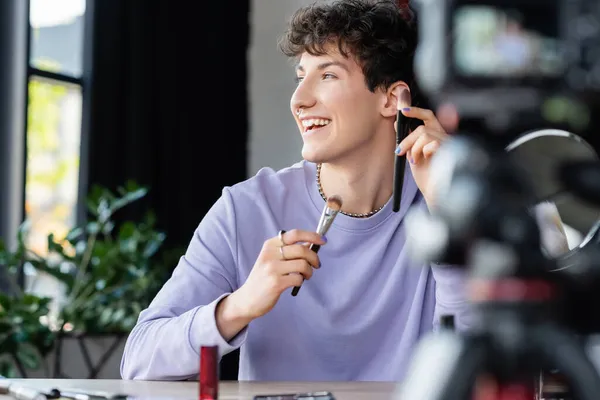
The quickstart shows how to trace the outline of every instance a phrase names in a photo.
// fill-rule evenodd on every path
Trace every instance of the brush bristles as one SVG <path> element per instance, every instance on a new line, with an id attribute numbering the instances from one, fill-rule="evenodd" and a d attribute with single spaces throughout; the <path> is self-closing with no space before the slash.
<path id="1" fill-rule="evenodd" d="M 341 209 L 342 205 L 342 201 L 341 197 L 337 195 L 334 195 L 327 198 L 327 206 L 331 209 L 335 211 L 339 211 Z"/>
<path id="2" fill-rule="evenodd" d="M 410 107 L 412 100 L 410 91 L 404 88 L 399 96 L 399 100 L 397 103 L 397 109 L 400 110 L 406 107 Z"/>

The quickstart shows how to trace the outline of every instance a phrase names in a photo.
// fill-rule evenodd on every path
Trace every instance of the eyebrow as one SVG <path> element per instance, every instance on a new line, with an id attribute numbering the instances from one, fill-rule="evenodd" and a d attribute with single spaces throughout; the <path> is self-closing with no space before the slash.
<path id="1" fill-rule="evenodd" d="M 318 70 L 322 70 L 332 66 L 336 66 L 340 67 L 348 72 L 350 72 L 348 67 L 343 63 L 338 61 L 332 61 L 328 62 L 325 62 L 318 65 L 317 68 Z M 297 70 L 295 71 L 300 71 L 304 72 L 304 67 L 298 64 L 295 69 Z"/>

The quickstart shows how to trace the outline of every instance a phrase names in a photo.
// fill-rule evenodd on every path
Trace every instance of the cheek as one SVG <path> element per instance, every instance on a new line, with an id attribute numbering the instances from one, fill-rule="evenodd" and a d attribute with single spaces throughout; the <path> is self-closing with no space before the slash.
<path id="1" fill-rule="evenodd" d="M 348 96 L 343 103 L 344 111 L 344 124 L 350 128 L 362 130 L 366 128 L 370 128 L 374 122 L 375 110 L 372 102 L 360 96 Z"/>
<path id="2" fill-rule="evenodd" d="M 320 102 L 327 108 L 327 112 L 336 120 L 336 125 L 343 134 L 353 136 L 356 134 L 360 135 L 364 132 L 372 129 L 376 119 L 377 110 L 374 98 L 364 91 L 346 87 L 337 87 L 334 89 L 323 88 L 319 95 Z"/>
<path id="3" fill-rule="evenodd" d="M 358 119 L 363 119 L 369 112 L 369 104 L 365 103 L 363 98 L 362 100 L 355 92 L 339 90 L 337 91 L 332 91 L 324 94 L 324 103 L 326 103 L 330 112 L 336 116 L 342 118 L 342 122 L 351 121 L 355 121 Z"/>
<path id="4" fill-rule="evenodd" d="M 325 87 L 321 92 L 319 96 L 321 102 L 327 109 L 327 111 L 335 115 L 343 114 L 348 108 L 349 103 L 348 102 L 349 98 L 343 91 L 337 90 L 328 90 L 327 91 Z"/>

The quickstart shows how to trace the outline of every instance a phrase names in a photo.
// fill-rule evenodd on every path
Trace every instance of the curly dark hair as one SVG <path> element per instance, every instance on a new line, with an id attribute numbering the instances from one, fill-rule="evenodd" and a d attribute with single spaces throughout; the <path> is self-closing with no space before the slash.
<path id="1" fill-rule="evenodd" d="M 415 15 L 410 8 L 398 6 L 398 0 L 338 0 L 332 3 L 311 5 L 300 9 L 292 16 L 288 29 L 279 44 L 281 51 L 289 57 L 296 58 L 305 52 L 314 55 L 324 55 L 328 45 L 336 44 L 341 54 L 345 57 L 353 56 L 361 67 L 366 80 L 367 87 L 373 92 L 378 88 L 386 89 L 396 81 L 404 81 L 409 85 L 414 99 L 416 94 L 413 89 L 414 83 L 413 59 L 418 40 Z"/>

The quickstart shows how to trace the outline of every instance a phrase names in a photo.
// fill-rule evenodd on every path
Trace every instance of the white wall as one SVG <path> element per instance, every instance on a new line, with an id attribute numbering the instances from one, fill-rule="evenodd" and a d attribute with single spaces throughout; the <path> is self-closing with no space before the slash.
<path id="1" fill-rule="evenodd" d="M 290 110 L 290 98 L 295 88 L 293 63 L 278 50 L 278 40 L 283 35 L 288 19 L 297 8 L 314 2 L 314 0 L 251 0 L 251 39 L 249 53 L 249 116 L 250 122 L 249 144 L 248 175 L 253 176 L 262 166 L 268 166 L 278 170 L 301 160 L 301 151 L 302 141 Z"/>

